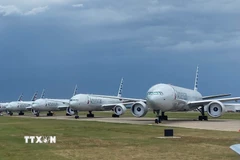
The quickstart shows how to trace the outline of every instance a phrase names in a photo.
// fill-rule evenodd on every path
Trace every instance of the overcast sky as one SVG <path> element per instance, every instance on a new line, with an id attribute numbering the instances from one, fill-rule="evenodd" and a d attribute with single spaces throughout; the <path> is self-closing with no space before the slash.
<path id="1" fill-rule="evenodd" d="M 75 84 L 78 84 L 78 93 L 91 93 L 111 95 L 117 95 L 120 79 L 124 76 L 124 84 L 123 97 L 144 98 L 148 89 L 156 83 L 168 83 L 193 89 L 196 68 L 199 64 L 199 91 L 204 95 L 223 93 L 231 93 L 235 96 L 240 96 L 240 6 L 240 0 L 120 0 L 1 0 L 0 5 L 0 58 L 1 62 L 0 79 L 0 101 L 7 101 L 16 100 L 20 93 L 24 94 L 24 100 L 29 100 L 35 90 L 41 92 L 42 88 L 46 88 L 46 96 L 50 98 L 71 98 Z"/>

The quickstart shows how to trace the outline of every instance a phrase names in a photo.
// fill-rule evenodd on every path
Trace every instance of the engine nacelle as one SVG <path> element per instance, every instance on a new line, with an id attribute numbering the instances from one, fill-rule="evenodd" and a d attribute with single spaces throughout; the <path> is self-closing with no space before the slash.
<path id="1" fill-rule="evenodd" d="M 67 107 L 66 112 L 68 115 L 74 115 L 74 111 L 69 107 Z"/>
<path id="2" fill-rule="evenodd" d="M 38 113 L 39 113 L 39 112 L 33 109 L 31 109 L 32 114 L 35 115 Z"/>
<path id="3" fill-rule="evenodd" d="M 113 110 L 115 114 L 119 116 L 124 114 L 125 113 L 127 109 L 126 108 L 123 104 L 117 104 L 114 108 Z"/>
<path id="4" fill-rule="evenodd" d="M 210 102 L 206 108 L 208 115 L 214 118 L 216 118 L 222 116 L 226 111 L 224 104 L 219 101 L 212 101 L 211 104 Z"/>
<path id="5" fill-rule="evenodd" d="M 139 101 L 141 102 L 137 102 L 132 105 L 131 110 L 132 114 L 136 117 L 142 117 L 146 115 L 148 111 L 148 109 L 147 105 L 143 102 Z"/>

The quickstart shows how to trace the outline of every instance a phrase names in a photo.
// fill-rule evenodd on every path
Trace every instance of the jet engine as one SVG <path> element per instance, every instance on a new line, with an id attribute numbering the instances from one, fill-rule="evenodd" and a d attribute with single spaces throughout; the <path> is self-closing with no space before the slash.
<path id="1" fill-rule="evenodd" d="M 31 109 L 32 114 L 35 115 L 39 112 L 33 109 Z"/>
<path id="2" fill-rule="evenodd" d="M 127 109 L 126 108 L 123 104 L 119 104 L 115 106 L 113 110 L 115 114 L 119 116 L 124 114 L 125 113 Z"/>
<path id="3" fill-rule="evenodd" d="M 74 111 L 69 107 L 67 107 L 66 111 L 66 115 L 74 115 Z"/>
<path id="4" fill-rule="evenodd" d="M 141 102 L 137 102 L 132 105 L 131 110 L 132 114 L 136 117 L 142 117 L 146 115 L 148 111 L 148 109 L 147 105 L 143 102 L 139 101 Z"/>
<path id="5" fill-rule="evenodd" d="M 222 114 L 226 112 L 226 110 L 224 104 L 219 101 L 214 101 L 210 103 L 209 103 L 207 107 L 206 107 L 208 115 L 214 118 L 220 117 L 222 115 L 224 115 Z"/>

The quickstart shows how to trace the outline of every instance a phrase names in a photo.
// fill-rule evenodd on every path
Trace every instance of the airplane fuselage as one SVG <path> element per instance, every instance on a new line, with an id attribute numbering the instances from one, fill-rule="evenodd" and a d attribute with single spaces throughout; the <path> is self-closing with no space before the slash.
<path id="1" fill-rule="evenodd" d="M 12 101 L 14 102 L 11 102 L 7 105 L 6 110 L 9 111 L 26 111 L 27 109 L 27 107 L 31 106 L 33 102 L 34 101 Z"/>
<path id="2" fill-rule="evenodd" d="M 0 103 L 0 112 L 6 111 L 7 105 L 10 103 Z"/>
<path id="3" fill-rule="evenodd" d="M 117 104 L 122 103 L 122 102 L 121 98 L 117 99 L 102 97 L 100 96 L 102 95 L 97 95 L 97 96 L 89 94 L 80 94 L 73 96 L 70 100 L 70 105 L 71 109 L 79 111 L 103 111 L 107 109 L 103 107 L 101 107 L 105 104 Z"/>
<path id="4" fill-rule="evenodd" d="M 32 104 L 32 108 L 33 110 L 42 111 L 55 111 L 62 110 L 58 108 L 61 106 L 65 106 L 68 107 L 69 100 L 65 99 L 44 99 L 40 98 L 42 99 L 38 99 Z"/>
<path id="5" fill-rule="evenodd" d="M 147 101 L 147 105 L 154 110 L 160 110 L 164 112 L 167 111 L 185 111 L 190 110 L 189 106 L 188 106 L 187 102 L 190 101 L 202 100 L 202 96 L 198 91 L 184 88 L 175 86 L 168 84 L 158 84 L 153 86 L 148 90 L 146 99 Z"/>

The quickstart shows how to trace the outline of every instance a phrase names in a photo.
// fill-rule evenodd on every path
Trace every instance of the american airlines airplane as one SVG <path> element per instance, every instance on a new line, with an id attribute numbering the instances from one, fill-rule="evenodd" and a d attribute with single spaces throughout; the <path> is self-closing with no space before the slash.
<path id="1" fill-rule="evenodd" d="M 87 117 L 94 117 L 94 114 L 92 114 L 92 111 L 108 111 L 113 110 L 114 114 L 113 113 L 112 117 L 118 117 L 123 114 L 125 113 L 126 109 L 125 105 L 128 104 L 132 104 L 131 100 L 127 100 L 125 101 L 121 99 L 122 93 L 123 82 L 123 78 L 122 77 L 120 84 L 117 96 L 107 96 L 103 95 L 87 94 L 78 94 L 74 96 L 70 99 L 70 104 L 69 109 L 73 110 L 75 113 L 75 118 L 77 119 L 79 118 L 78 113 L 78 111 L 89 111 L 89 114 L 87 114 Z M 110 98 L 113 97 L 115 98 Z"/>
<path id="2" fill-rule="evenodd" d="M 31 100 L 32 101 L 22 101 L 22 96 L 24 95 L 21 95 L 18 101 L 14 101 L 9 103 L 6 107 L 6 111 L 7 109 L 8 114 L 12 116 L 13 114 L 13 112 L 19 112 L 19 115 L 24 115 L 24 111 L 27 111 L 27 107 L 31 106 L 32 103 L 34 103 L 32 102 L 36 100 L 37 96 L 37 92 L 35 92 Z"/>
<path id="3" fill-rule="evenodd" d="M 221 102 L 234 101 L 240 100 L 240 97 L 227 98 L 215 99 L 221 97 L 228 96 L 231 94 L 224 94 L 208 96 L 202 96 L 198 91 L 198 66 L 197 68 L 196 77 L 195 82 L 194 89 L 189 89 L 168 84 L 161 83 L 153 86 L 148 90 L 146 100 L 144 99 L 125 98 L 121 97 L 121 101 L 135 101 L 132 106 L 131 109 L 132 114 L 137 117 L 144 117 L 147 113 L 149 108 L 153 110 L 157 115 L 158 119 L 155 119 L 155 123 L 161 123 L 161 120 L 166 120 L 169 118 L 163 114 L 167 111 L 186 111 L 198 109 L 202 115 L 198 117 L 200 121 L 204 120 L 208 120 L 208 118 L 205 114 L 204 109 L 204 105 L 207 109 L 208 115 L 215 118 L 219 117 L 224 114 L 225 110 L 225 105 Z M 112 96 L 104 96 L 107 98 L 118 99 L 120 102 L 120 98 Z M 123 108 L 121 105 L 117 108 Z M 102 97 L 101 95 L 97 97 Z"/>
<path id="4" fill-rule="evenodd" d="M 8 102 L 4 103 L 0 103 L 0 113 L 6 111 L 7 111 L 7 105 L 10 103 Z M 18 99 L 18 101 L 21 101 L 23 94 L 21 94 Z"/>
<path id="5" fill-rule="evenodd" d="M 40 111 L 48 111 L 47 116 L 53 116 L 53 112 L 51 111 L 57 111 L 61 110 L 66 109 L 66 115 L 71 115 L 75 113 L 69 109 L 69 99 L 52 99 L 44 98 L 44 93 L 45 93 L 44 91 L 40 99 L 38 99 L 35 101 L 34 101 L 32 105 L 27 108 L 30 109 L 31 109 L 32 113 L 36 116 L 38 117 L 40 113 Z M 77 84 L 74 90 L 73 96 L 76 95 L 77 89 Z"/>

